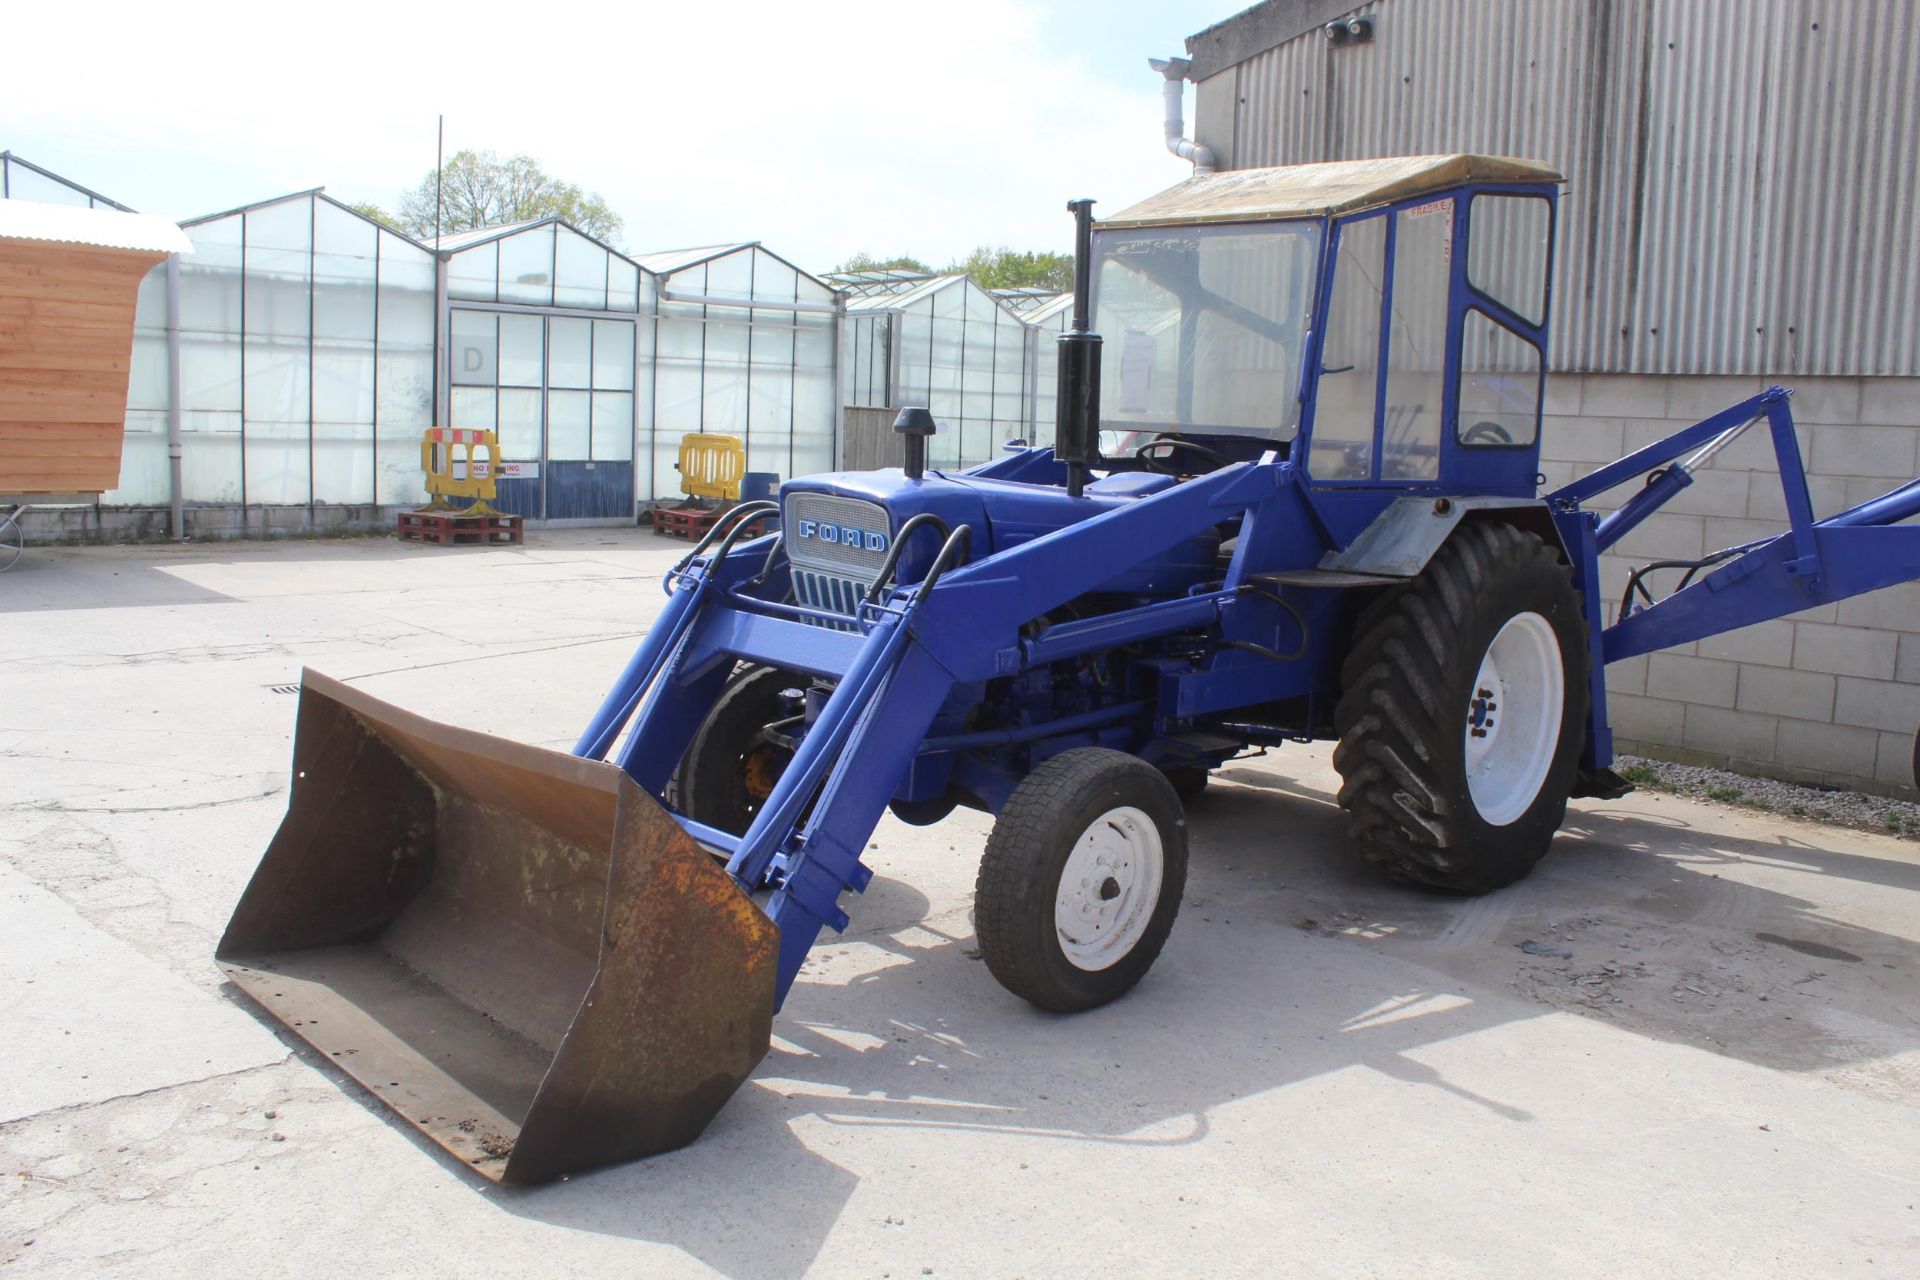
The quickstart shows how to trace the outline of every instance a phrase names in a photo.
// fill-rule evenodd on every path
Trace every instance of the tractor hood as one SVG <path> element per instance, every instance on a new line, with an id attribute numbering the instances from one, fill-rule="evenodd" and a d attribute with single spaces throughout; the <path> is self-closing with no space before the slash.
<path id="1" fill-rule="evenodd" d="M 796 552 L 819 540 L 838 544 L 849 532 L 792 510 L 792 500 L 801 495 L 825 495 L 873 503 L 887 511 L 890 531 L 898 531 L 911 517 L 930 513 L 950 530 L 966 524 L 974 531 L 969 559 L 977 560 L 1136 501 L 1172 486 L 1173 478 L 1137 472 L 1118 473 L 1092 483 L 1078 499 L 1057 485 L 966 473 L 943 474 L 932 471 L 913 479 L 897 468 L 872 471 L 827 473 L 789 480 L 781 489 L 785 535 Z M 1210 535 L 1102 586 L 1102 590 L 1131 592 L 1163 588 L 1170 574 L 1184 581 L 1200 581 L 1211 568 L 1219 539 Z M 929 530 L 901 553 L 899 581 L 913 582 L 923 574 L 942 541 Z M 869 538 L 865 547 L 885 551 Z"/>

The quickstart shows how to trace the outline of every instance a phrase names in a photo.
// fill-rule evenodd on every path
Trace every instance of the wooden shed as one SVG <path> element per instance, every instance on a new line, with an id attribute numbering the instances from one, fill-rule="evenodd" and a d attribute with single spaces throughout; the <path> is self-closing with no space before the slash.
<path id="1" fill-rule="evenodd" d="M 117 486 L 125 424 L 137 291 L 143 276 L 171 253 L 191 253 L 190 243 L 177 226 L 156 217 L 105 209 L 0 199 L 0 495 L 96 495 Z"/>

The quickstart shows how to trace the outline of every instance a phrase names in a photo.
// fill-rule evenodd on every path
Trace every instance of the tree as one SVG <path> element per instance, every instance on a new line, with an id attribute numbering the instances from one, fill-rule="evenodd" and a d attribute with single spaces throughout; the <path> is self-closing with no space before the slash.
<path id="1" fill-rule="evenodd" d="M 624 224 L 602 197 L 548 175 L 536 160 L 523 154 L 501 159 L 490 151 L 462 150 L 447 158 L 440 175 L 440 231 L 450 233 L 556 216 L 600 240 L 611 242 Z M 432 238 L 436 225 L 436 175 L 430 170 L 419 185 L 402 196 L 397 213 L 397 225 L 417 238 Z"/>
<path id="2" fill-rule="evenodd" d="M 932 269 L 925 263 L 910 256 L 902 255 L 886 258 L 879 258 L 863 251 L 856 253 L 832 270 L 838 273 L 889 270 L 897 270 L 930 273 Z"/>
<path id="3" fill-rule="evenodd" d="M 363 216 L 390 228 L 401 229 L 395 216 L 386 212 L 380 205 L 370 201 L 349 202 L 348 207 Z"/>
<path id="4" fill-rule="evenodd" d="M 972 276 L 979 285 L 987 289 L 1042 288 L 1058 292 L 1069 292 L 1073 286 L 1073 257 L 1069 254 L 1047 252 L 1017 251 L 1005 246 L 988 246 L 982 245 L 962 261 L 947 267 L 948 272 L 964 272 Z"/>

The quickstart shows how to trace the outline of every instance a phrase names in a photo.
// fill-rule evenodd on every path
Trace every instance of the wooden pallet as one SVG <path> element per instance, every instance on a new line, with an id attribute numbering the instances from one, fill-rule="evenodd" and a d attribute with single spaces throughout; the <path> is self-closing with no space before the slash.
<path id="1" fill-rule="evenodd" d="M 464 545 L 521 544 L 523 540 L 522 518 L 514 515 L 470 516 L 454 513 L 401 512 L 398 517 L 397 531 L 402 540 L 414 540 L 440 545 Z"/>
<path id="2" fill-rule="evenodd" d="M 656 535 L 696 541 L 705 536 L 724 512 L 725 508 L 678 507 L 655 509 L 652 513 L 652 524 Z"/>
<path id="3" fill-rule="evenodd" d="M 681 507 L 677 508 L 657 508 L 650 513 L 655 535 L 697 541 L 704 537 L 730 508 Z M 759 517 L 749 521 L 742 535 L 742 539 L 762 536 L 768 529 L 769 517 Z"/>

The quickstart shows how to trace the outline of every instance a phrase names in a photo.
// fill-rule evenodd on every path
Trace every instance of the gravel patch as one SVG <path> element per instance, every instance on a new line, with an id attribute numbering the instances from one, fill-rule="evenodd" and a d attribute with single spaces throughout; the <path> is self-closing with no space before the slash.
<path id="1" fill-rule="evenodd" d="M 1875 832 L 1920 841 L 1920 806 L 1913 802 L 1854 791 L 1822 788 L 1622 754 L 1613 767 L 1623 778 L 1644 790 L 1670 793 L 1750 809 L 1755 809 L 1851 829 Z"/>

